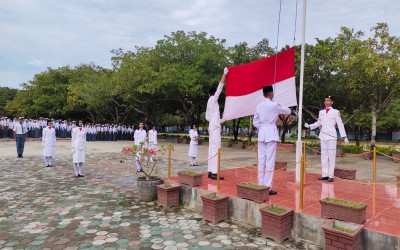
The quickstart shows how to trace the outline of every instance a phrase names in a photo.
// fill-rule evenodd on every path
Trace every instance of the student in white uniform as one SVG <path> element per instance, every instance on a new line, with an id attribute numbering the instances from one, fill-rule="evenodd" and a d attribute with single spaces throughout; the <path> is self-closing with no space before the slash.
<path id="1" fill-rule="evenodd" d="M 270 187 L 269 195 L 275 195 L 278 193 L 272 189 L 272 183 L 275 165 L 277 143 L 279 139 L 279 135 L 276 122 L 280 114 L 288 115 L 292 113 L 288 107 L 282 106 L 274 101 L 273 100 L 274 93 L 272 86 L 265 86 L 263 89 L 263 94 L 265 98 L 262 102 L 257 105 L 255 114 L 254 115 L 253 124 L 258 130 L 258 180 L 260 185 L 264 185 Z"/>
<path id="2" fill-rule="evenodd" d="M 146 143 L 146 139 L 147 135 L 145 128 L 144 130 L 144 125 L 141 121 L 141 123 L 139 123 L 139 128 L 135 130 L 134 135 L 134 141 L 135 145 L 140 146 L 142 142 L 143 143 Z M 141 168 L 140 164 L 136 158 L 135 160 L 136 162 L 137 172 L 143 172 Z M 139 151 L 137 154 L 137 157 L 139 157 Z M 144 145 L 142 146 L 146 146 L 148 145 Z"/>
<path id="3" fill-rule="evenodd" d="M 318 178 L 318 180 L 326 180 L 329 182 L 333 182 L 334 172 L 335 169 L 336 153 L 337 136 L 336 125 L 338 127 L 340 135 L 344 140 L 345 144 L 348 144 L 348 141 L 344 126 L 339 111 L 333 108 L 332 107 L 334 98 L 330 95 L 327 95 L 324 100 L 325 108 L 319 112 L 318 120 L 314 124 L 309 124 L 305 123 L 304 127 L 312 129 L 321 127 L 319 135 L 320 142 L 321 148 L 321 155 L 322 177 Z"/>
<path id="4" fill-rule="evenodd" d="M 199 138 L 197 130 L 195 125 L 193 123 L 192 128 L 189 132 L 190 142 L 189 151 L 188 155 L 190 159 L 190 166 L 198 166 L 196 163 L 197 154 L 198 148 L 198 140 Z"/>
<path id="5" fill-rule="evenodd" d="M 26 124 L 23 120 L 24 118 L 20 116 L 17 122 L 14 122 L 13 128 L 14 134 L 14 139 L 16 142 L 17 152 L 18 158 L 23 158 L 24 148 L 25 143 L 28 130 L 27 129 Z"/>
<path id="6" fill-rule="evenodd" d="M 83 174 L 83 163 L 85 162 L 86 144 L 86 130 L 83 126 L 83 121 L 79 119 L 78 123 L 78 127 L 73 128 L 71 132 L 72 134 L 72 138 L 71 142 L 73 157 L 73 161 L 75 177 L 84 177 Z"/>
<path id="7" fill-rule="evenodd" d="M 158 141 L 157 138 L 157 132 L 156 127 L 157 126 L 153 125 L 151 131 L 150 129 L 148 133 L 149 143 L 150 143 L 149 147 L 155 151 L 157 150 Z M 151 161 L 154 161 L 154 156 L 152 156 Z"/>
<path id="8" fill-rule="evenodd" d="M 56 134 L 55 129 L 52 125 L 52 121 L 48 119 L 47 123 L 47 127 L 44 127 L 42 131 L 42 140 L 43 154 L 45 162 L 45 166 L 48 167 L 53 167 L 52 163 L 52 159 L 54 158 L 56 143 Z"/>
<path id="9" fill-rule="evenodd" d="M 217 89 L 213 87 L 209 89 L 209 98 L 207 103 L 206 116 L 206 120 L 209 121 L 208 131 L 209 133 L 209 139 L 208 162 L 208 177 L 212 179 L 217 179 L 217 170 L 218 158 L 217 156 L 218 150 L 221 146 L 221 126 L 220 113 L 218 101 L 219 95 L 221 94 L 225 81 L 226 74 L 228 73 L 228 69 L 224 67 L 224 72 L 221 79 Z M 220 180 L 224 180 L 224 177 L 220 176 Z"/>

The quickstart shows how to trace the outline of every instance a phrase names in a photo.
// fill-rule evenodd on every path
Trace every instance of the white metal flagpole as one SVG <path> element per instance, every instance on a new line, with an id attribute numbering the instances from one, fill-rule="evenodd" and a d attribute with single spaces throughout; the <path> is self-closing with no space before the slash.
<path id="1" fill-rule="evenodd" d="M 302 142 L 301 138 L 302 134 L 302 120 L 303 98 L 303 91 L 304 69 L 304 61 L 305 41 L 306 19 L 306 12 L 307 0 L 303 0 L 303 7 L 302 28 L 301 50 L 301 61 L 300 78 L 299 99 L 299 103 L 298 124 L 298 137 L 296 145 L 296 183 L 300 183 L 300 170 L 302 151 Z"/>

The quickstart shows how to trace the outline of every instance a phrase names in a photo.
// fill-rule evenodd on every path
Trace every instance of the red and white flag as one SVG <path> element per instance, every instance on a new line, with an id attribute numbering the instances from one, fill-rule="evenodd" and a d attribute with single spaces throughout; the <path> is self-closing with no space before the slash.
<path id="1" fill-rule="evenodd" d="M 295 70 L 294 47 L 277 54 L 251 63 L 229 67 L 229 71 L 226 77 L 226 98 L 223 116 L 222 120 L 229 120 L 255 114 L 257 105 L 264 100 L 262 88 L 265 86 L 273 86 L 274 92 L 274 100 L 280 104 L 288 107 L 297 106 L 295 79 Z"/>

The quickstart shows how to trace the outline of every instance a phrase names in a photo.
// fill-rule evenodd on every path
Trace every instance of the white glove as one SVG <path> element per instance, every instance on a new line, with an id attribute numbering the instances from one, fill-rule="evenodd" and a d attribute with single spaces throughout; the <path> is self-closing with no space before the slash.
<path id="1" fill-rule="evenodd" d="M 226 120 L 220 119 L 220 123 L 223 124 L 225 121 Z"/>
<path id="2" fill-rule="evenodd" d="M 310 126 L 307 122 L 306 124 L 305 122 L 304 127 L 309 128 L 310 128 Z"/>
<path id="3" fill-rule="evenodd" d="M 227 75 L 228 73 L 228 68 L 226 66 L 224 69 L 224 75 Z"/>
<path id="4" fill-rule="evenodd" d="M 348 145 L 349 143 L 349 139 L 348 141 L 347 137 L 345 137 L 344 140 L 345 145 Z"/>

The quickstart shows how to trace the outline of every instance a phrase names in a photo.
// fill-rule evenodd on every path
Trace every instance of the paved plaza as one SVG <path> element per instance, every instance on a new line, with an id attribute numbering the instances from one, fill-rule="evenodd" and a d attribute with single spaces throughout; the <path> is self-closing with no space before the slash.
<path id="1" fill-rule="evenodd" d="M 56 157 L 53 168 L 45 168 L 41 154 L 40 141 L 31 141 L 26 143 L 24 159 L 16 159 L 14 141 L 1 141 L 0 146 L 1 177 L 0 188 L 0 249 L 308 249 L 314 246 L 290 240 L 279 246 L 273 241 L 261 238 L 259 228 L 230 221 L 214 225 L 203 221 L 200 212 L 182 208 L 165 209 L 157 207 L 155 202 L 145 203 L 137 199 L 136 176 L 131 159 L 124 157 L 120 152 L 122 146 L 132 144 L 128 142 L 98 142 L 88 143 L 87 161 L 84 166 L 84 178 L 73 178 L 73 169 L 71 163 L 70 142 L 60 140 L 57 145 Z M 188 145 L 175 145 L 173 165 L 174 173 L 179 169 L 190 169 L 184 160 Z M 200 146 L 200 155 L 206 154 L 207 146 Z M 166 168 L 164 164 L 160 176 L 166 176 Z M 199 166 L 199 171 L 205 171 L 206 166 Z M 243 152 L 249 154 L 254 154 L 254 152 Z"/>
<path id="2" fill-rule="evenodd" d="M 158 208 L 155 202 L 146 203 L 138 201 L 137 192 L 137 175 L 131 158 L 122 155 L 121 150 L 123 146 L 131 145 L 131 142 L 88 142 L 86 162 L 84 166 L 84 178 L 73 178 L 72 158 L 69 141 L 58 141 L 54 168 L 45 168 L 39 141 L 30 141 L 26 143 L 24 159 L 16 158 L 15 141 L 0 141 L 0 168 L 1 174 L 0 191 L 0 249 L 319 249 L 314 244 L 290 240 L 281 245 L 261 237 L 260 229 L 245 224 L 232 221 L 224 222 L 215 225 L 202 221 L 201 211 L 194 211 L 183 207 L 170 209 Z M 188 169 L 206 173 L 207 146 L 199 145 L 198 167 L 189 167 L 187 154 L 189 145 L 181 144 L 174 144 L 175 149 L 172 158 L 172 175 L 176 175 L 177 170 Z M 256 151 L 230 148 L 222 150 L 222 169 L 250 166 L 256 163 Z M 371 161 L 351 158 L 338 158 L 338 163 L 343 167 L 351 166 L 361 170 L 357 174 L 360 179 L 368 179 L 372 170 Z M 399 170 L 396 165 L 386 160 L 380 160 L 378 166 L 382 169 L 377 181 L 390 181 Z M 289 150 L 278 151 L 277 160 L 287 160 L 292 167 L 294 163 L 294 153 Z M 167 164 L 161 162 L 159 176 L 167 177 Z M 320 156 L 308 156 L 308 161 L 318 167 Z M 310 167 L 309 172 L 319 173 L 319 169 Z"/>

